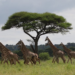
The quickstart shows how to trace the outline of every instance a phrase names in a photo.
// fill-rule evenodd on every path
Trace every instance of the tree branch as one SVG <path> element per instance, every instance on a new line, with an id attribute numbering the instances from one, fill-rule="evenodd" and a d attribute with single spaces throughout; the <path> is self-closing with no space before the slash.
<path id="1" fill-rule="evenodd" d="M 29 34 L 29 33 L 24 30 L 24 28 L 23 26 L 23 31 L 32 38 L 34 39 L 34 37 Z"/>
<path id="2" fill-rule="evenodd" d="M 43 35 L 50 33 L 59 33 L 57 32 L 51 32 L 53 31 L 49 32 L 51 31 L 40 34 L 40 36 Z"/>
<path id="3" fill-rule="evenodd" d="M 46 25 L 44 25 L 44 27 L 38 32 L 40 33 L 44 30 L 46 29 Z"/>
<path id="4" fill-rule="evenodd" d="M 34 53 L 35 53 L 35 50 L 32 44 L 30 44 L 31 47 Z"/>

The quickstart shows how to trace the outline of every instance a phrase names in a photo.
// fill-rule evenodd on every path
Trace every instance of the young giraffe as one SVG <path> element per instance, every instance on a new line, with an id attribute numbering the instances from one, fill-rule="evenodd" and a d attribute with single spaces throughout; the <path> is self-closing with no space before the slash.
<path id="1" fill-rule="evenodd" d="M 21 63 L 18 61 L 18 55 L 10 51 L 10 50 L 9 50 L 0 42 L 0 47 L 1 48 L 0 50 L 2 54 L 2 60 L 4 60 L 4 63 L 7 62 L 8 65 L 8 60 L 10 61 L 10 64 L 13 64 L 13 63 L 16 64 L 16 61 L 19 63 Z M 15 61 L 15 60 L 17 60 Z M 1 62 L 2 62 L 2 61 Z"/>
<path id="2" fill-rule="evenodd" d="M 56 48 L 52 43 L 48 37 L 46 37 L 47 38 L 44 40 L 49 42 L 45 45 L 50 45 L 50 46 L 53 51 L 53 57 L 54 55 L 52 62 L 56 63 L 55 62 L 56 60 L 58 64 L 59 62 L 59 58 L 60 56 L 64 63 L 65 63 L 66 60 L 64 56 L 64 52 Z"/>
<path id="3" fill-rule="evenodd" d="M 75 51 L 72 51 L 66 47 L 62 42 L 60 45 L 63 46 L 64 49 L 68 55 L 68 59 L 67 63 L 68 63 L 70 58 L 71 62 L 72 64 L 72 58 L 75 58 Z"/>
<path id="4" fill-rule="evenodd" d="M 16 45 L 18 45 L 20 47 L 23 54 L 24 60 L 24 64 L 28 64 L 30 60 L 31 64 L 34 64 L 32 63 L 36 64 L 36 60 L 38 59 L 38 54 L 32 52 L 28 49 L 26 47 L 22 41 L 21 39 Z M 40 64 L 40 59 L 39 62 Z"/>

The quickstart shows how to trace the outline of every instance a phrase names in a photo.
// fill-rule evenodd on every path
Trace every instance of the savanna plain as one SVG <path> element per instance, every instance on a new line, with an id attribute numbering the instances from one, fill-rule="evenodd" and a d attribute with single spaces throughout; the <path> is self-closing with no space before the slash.
<path id="1" fill-rule="evenodd" d="M 52 63 L 52 58 L 49 59 L 51 60 L 41 61 L 40 65 L 37 61 L 36 65 L 31 65 L 29 62 L 29 65 L 26 65 L 22 63 L 25 61 L 21 60 L 20 61 L 21 64 L 18 64 L 18 63 L 15 65 L 11 65 L 9 64 L 10 65 L 4 64 L 0 64 L 0 75 L 75 75 L 75 59 L 73 59 L 73 63 L 71 64 L 70 60 L 69 63 L 65 63 L 65 65 L 60 58 L 59 63 L 60 64 L 56 63 L 54 63 L 56 64 Z"/>

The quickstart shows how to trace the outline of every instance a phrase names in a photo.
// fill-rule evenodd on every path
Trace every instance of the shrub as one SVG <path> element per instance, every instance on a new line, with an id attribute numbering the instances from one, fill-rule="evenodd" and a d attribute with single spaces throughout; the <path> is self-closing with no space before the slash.
<path id="1" fill-rule="evenodd" d="M 49 53 L 47 52 L 42 52 L 44 53 L 40 53 L 39 56 L 41 60 L 49 60 L 50 58 Z"/>

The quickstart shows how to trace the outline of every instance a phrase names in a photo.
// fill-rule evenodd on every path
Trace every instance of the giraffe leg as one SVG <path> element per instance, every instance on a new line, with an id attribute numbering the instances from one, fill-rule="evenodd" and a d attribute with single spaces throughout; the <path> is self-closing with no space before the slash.
<path id="1" fill-rule="evenodd" d="M 25 58 L 24 60 L 24 64 L 28 64 L 29 63 L 27 59 Z"/>
<path id="2" fill-rule="evenodd" d="M 11 60 L 9 60 L 11 65 L 12 65 L 12 64 Z"/>
<path id="3" fill-rule="evenodd" d="M 26 63 L 24 59 L 24 65 Z"/>
<path id="4" fill-rule="evenodd" d="M 72 59 L 70 57 L 71 63 L 72 65 Z"/>
<path id="5" fill-rule="evenodd" d="M 26 64 L 29 64 L 29 60 L 28 61 L 27 59 Z"/>
<path id="6" fill-rule="evenodd" d="M 27 62 L 26 56 L 24 59 L 24 64 L 28 63 Z"/>
<path id="7" fill-rule="evenodd" d="M 14 54 L 10 56 L 13 58 L 14 62 L 16 61 L 20 64 L 19 60 L 18 59 L 18 55 Z"/>
<path id="8" fill-rule="evenodd" d="M 34 61 L 33 58 L 33 55 L 30 61 L 33 66 Z"/>
<path id="9" fill-rule="evenodd" d="M 12 66 L 12 64 L 16 65 L 16 61 L 12 58 L 11 60 L 10 58 L 10 63 Z"/>
<path id="10" fill-rule="evenodd" d="M 5 59 L 3 63 L 5 64 L 5 61 L 8 65 L 8 61 L 6 60 Z"/>
<path id="11" fill-rule="evenodd" d="M 52 64 L 53 63 L 55 63 L 55 56 L 53 56 Z"/>
<path id="12" fill-rule="evenodd" d="M 59 59 L 60 58 L 56 57 L 56 62 L 59 63 Z"/>
<path id="13" fill-rule="evenodd" d="M 25 64 L 29 65 L 27 64 L 29 64 L 29 60 L 27 59 L 26 58 Z"/>
<path id="14" fill-rule="evenodd" d="M 69 58 L 68 59 L 67 64 L 69 61 L 69 59 L 71 60 L 71 64 L 72 64 L 72 60 L 73 59 Z"/>
<path id="15" fill-rule="evenodd" d="M 37 61 L 39 62 L 40 65 L 40 59 L 38 57 Z"/>
<path id="16" fill-rule="evenodd" d="M 70 58 L 69 57 L 67 62 L 68 63 Z"/>
<path id="17" fill-rule="evenodd" d="M 5 62 L 8 64 L 8 61 Z"/>
<path id="18" fill-rule="evenodd" d="M 53 60 L 52 61 L 54 64 L 56 60 L 57 63 L 59 63 L 59 61 L 58 56 L 54 56 Z"/>
<path id="19" fill-rule="evenodd" d="M 33 66 L 33 64 L 32 59 L 31 61 L 30 61 Z"/>
<path id="20" fill-rule="evenodd" d="M 20 64 L 19 60 L 15 60 L 19 63 Z"/>
<path id="21" fill-rule="evenodd" d="M 17 59 L 19 58 L 14 57 L 13 59 L 15 60 L 20 64 L 19 60 Z M 15 62 L 15 61 L 14 60 L 14 62 Z"/>
<path id="22" fill-rule="evenodd" d="M 72 63 L 72 61 L 71 56 L 67 56 L 69 57 L 67 62 L 68 64 L 70 58 L 71 61 L 71 65 Z"/>
<path id="23" fill-rule="evenodd" d="M 66 60 L 64 56 L 61 57 L 61 59 L 63 60 L 64 64 Z"/>
<path id="24" fill-rule="evenodd" d="M 52 63 L 54 63 L 54 59 L 53 57 Z"/>
<path id="25" fill-rule="evenodd" d="M 16 62 L 13 58 L 13 64 L 16 65 Z"/>
<path id="26" fill-rule="evenodd" d="M 35 56 L 32 56 L 31 61 L 33 64 L 36 64 L 36 61 L 38 61 L 40 65 L 40 59 Z"/>

